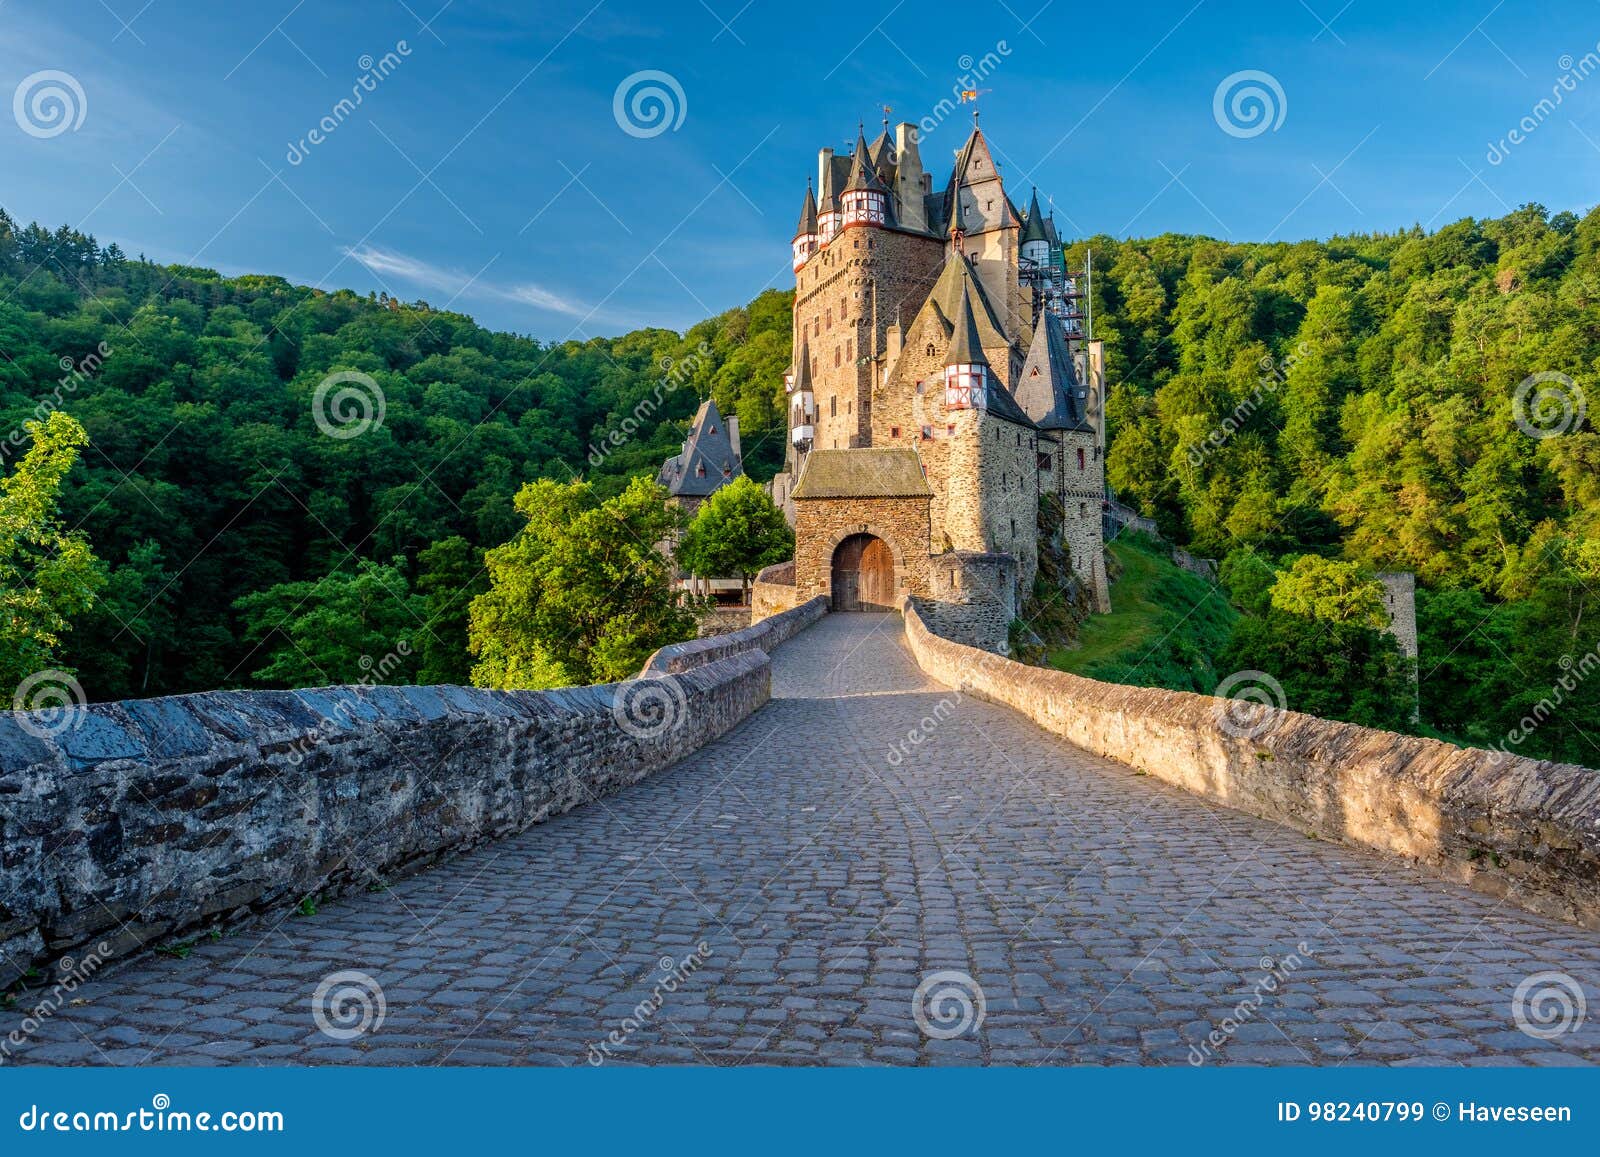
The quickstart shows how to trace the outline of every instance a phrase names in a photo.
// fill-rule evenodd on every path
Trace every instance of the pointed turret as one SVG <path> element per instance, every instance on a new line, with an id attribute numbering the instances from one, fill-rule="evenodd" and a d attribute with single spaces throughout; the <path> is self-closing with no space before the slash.
<path id="1" fill-rule="evenodd" d="M 810 450 L 814 437 L 815 409 L 808 340 L 802 335 L 792 371 L 790 375 L 790 439 L 795 448 L 802 453 Z"/>
<path id="2" fill-rule="evenodd" d="M 961 365 L 989 365 L 983 351 L 971 303 L 970 292 L 963 292 L 958 300 L 949 350 L 946 360 L 946 367 Z"/>
<path id="3" fill-rule="evenodd" d="M 816 201 L 809 181 L 793 244 L 793 269 L 797 274 L 819 247 Z"/>
<path id="4" fill-rule="evenodd" d="M 864 137 L 858 129 L 858 140 L 853 154 L 849 176 L 841 196 L 841 206 L 843 214 L 843 227 L 858 225 L 881 227 L 887 223 L 887 189 L 872 164 Z"/>
<path id="5" fill-rule="evenodd" d="M 953 327 L 945 367 L 945 405 L 947 409 L 965 409 L 984 404 L 987 398 L 989 365 L 984 354 L 973 311 L 969 287 L 963 286 L 953 319 Z"/>

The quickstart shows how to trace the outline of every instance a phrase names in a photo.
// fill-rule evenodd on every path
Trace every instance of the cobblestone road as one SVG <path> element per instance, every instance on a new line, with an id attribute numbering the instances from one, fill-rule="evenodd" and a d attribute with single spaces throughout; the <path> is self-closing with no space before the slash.
<path id="1" fill-rule="evenodd" d="M 1419 875 L 1406 867 L 1220 809 L 1059 742 L 1005 709 L 961 699 L 924 679 L 903 648 L 896 615 L 832 615 L 778 651 L 772 704 L 696 757 L 627 791 L 393 885 L 198 946 L 184 960 L 155 955 L 104 971 L 13 1054 L 18 1062 L 102 1064 L 331 1063 L 411 1064 L 758 1063 L 1282 1063 L 1575 1064 L 1600 1062 L 1600 1029 L 1593 1019 L 1551 1041 L 1518 1030 L 1511 1007 L 1517 986 L 1536 973 L 1558 971 L 1600 1001 L 1600 938 Z M 326 976 L 348 969 L 367 973 L 383 988 L 383 1023 L 352 1040 L 333 1039 L 313 1021 L 313 993 Z M 914 1017 L 914 992 L 933 973 L 963 973 L 936 982 Z M 1530 1015 L 1560 1014 L 1560 1001 L 1529 996 Z M 0 1013 L 0 1033 L 19 1027 L 19 1015 Z"/>

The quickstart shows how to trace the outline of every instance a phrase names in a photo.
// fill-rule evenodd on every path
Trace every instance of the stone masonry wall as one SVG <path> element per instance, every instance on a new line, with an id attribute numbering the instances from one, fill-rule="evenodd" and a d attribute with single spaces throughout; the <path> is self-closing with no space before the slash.
<path id="1" fill-rule="evenodd" d="M 103 942 L 116 955 L 320 896 L 367 888 L 489 839 L 513 833 L 663 769 L 734 727 L 770 697 L 770 662 L 761 650 L 750 649 L 664 678 L 545 692 L 502 692 L 460 687 L 341 687 L 289 692 L 222 692 L 88 706 L 65 721 L 0 712 L 0 986 L 29 968 Z"/>
<path id="2" fill-rule="evenodd" d="M 979 698 L 1011 706 L 1055 735 L 1201 796 L 1316 835 L 1406 858 L 1440 875 L 1540 912 L 1600 930 L 1600 773 L 1572 765 L 1555 764 L 1389 733 L 1253 704 L 1187 693 L 1109 684 L 1019 663 L 944 639 L 929 629 L 914 599 L 905 604 L 906 639 L 912 653 L 927 675 Z"/>
<path id="3" fill-rule="evenodd" d="M 931 627 L 942 636 L 987 651 L 1003 654 L 1008 653 L 1010 624 L 1017 616 L 1017 561 L 1012 555 L 956 551 L 934 556 L 930 559 L 932 599 L 919 604 Z"/>

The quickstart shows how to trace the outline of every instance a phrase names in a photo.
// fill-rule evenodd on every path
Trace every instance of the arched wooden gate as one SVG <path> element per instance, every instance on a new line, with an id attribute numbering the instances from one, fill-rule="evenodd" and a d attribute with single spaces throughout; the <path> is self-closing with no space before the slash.
<path id="1" fill-rule="evenodd" d="M 871 534 L 861 533 L 846 537 L 834 551 L 832 562 L 832 608 L 837 611 L 884 611 L 892 609 L 894 604 L 894 562 L 891 550 L 883 540 Z"/>

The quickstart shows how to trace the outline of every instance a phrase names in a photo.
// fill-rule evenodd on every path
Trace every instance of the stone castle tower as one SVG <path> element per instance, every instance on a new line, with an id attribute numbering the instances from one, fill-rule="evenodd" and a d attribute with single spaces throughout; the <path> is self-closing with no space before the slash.
<path id="1" fill-rule="evenodd" d="M 987 646 L 1003 649 L 1006 628 L 1035 580 L 1039 556 L 1039 509 L 1045 495 L 1055 495 L 1066 512 L 1062 535 L 1074 571 L 1108 610 L 1103 549 L 1103 358 L 1086 324 L 1087 276 L 1067 269 L 1060 239 L 1034 194 L 1025 214 L 1012 201 L 976 120 L 948 181 L 937 191 L 921 162 L 916 127 L 904 122 L 869 145 L 861 133 L 847 158 L 821 149 L 815 192 L 808 186 L 795 239 L 794 363 L 788 378 L 790 446 L 772 492 L 796 527 L 795 600 L 829 593 L 839 610 L 891 605 L 908 592 L 929 601 L 933 614 Z"/>

